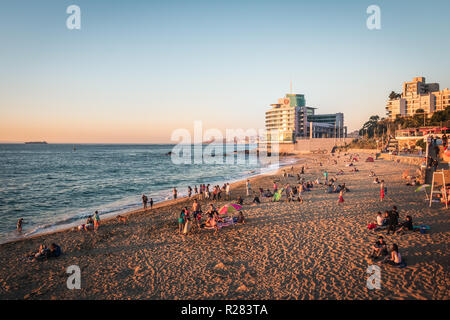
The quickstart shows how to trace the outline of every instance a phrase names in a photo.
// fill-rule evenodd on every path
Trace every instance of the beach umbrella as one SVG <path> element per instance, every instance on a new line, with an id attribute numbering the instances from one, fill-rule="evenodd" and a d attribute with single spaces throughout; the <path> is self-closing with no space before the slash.
<path id="1" fill-rule="evenodd" d="M 237 204 L 230 203 L 225 205 L 221 208 L 220 207 L 219 214 L 221 214 L 234 213 L 234 212 L 238 211 L 243 207 Z"/>
<path id="2" fill-rule="evenodd" d="M 432 187 L 428 184 L 424 184 L 420 186 L 414 191 L 417 192 L 424 190 L 427 191 L 424 189 Z"/>

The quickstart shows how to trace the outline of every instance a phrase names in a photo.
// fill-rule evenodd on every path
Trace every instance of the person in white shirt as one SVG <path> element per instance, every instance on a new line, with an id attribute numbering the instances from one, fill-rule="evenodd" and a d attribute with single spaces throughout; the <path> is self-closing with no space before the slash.
<path id="1" fill-rule="evenodd" d="M 246 190 L 247 196 L 250 196 L 250 192 L 251 188 L 250 182 L 251 181 L 247 180 L 246 185 Z"/>
<path id="2" fill-rule="evenodd" d="M 227 183 L 226 188 L 226 198 L 227 200 L 231 200 L 230 187 L 229 183 Z"/>

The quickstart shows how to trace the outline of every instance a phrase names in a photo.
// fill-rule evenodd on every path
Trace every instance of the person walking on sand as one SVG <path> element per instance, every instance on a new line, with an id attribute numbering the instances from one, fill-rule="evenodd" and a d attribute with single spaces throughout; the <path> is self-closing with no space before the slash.
<path id="1" fill-rule="evenodd" d="M 246 183 L 246 192 L 247 196 L 250 196 L 251 185 L 250 184 L 250 180 L 247 180 Z"/>
<path id="2" fill-rule="evenodd" d="M 23 218 L 19 218 L 17 224 L 17 231 L 20 233 L 22 230 L 23 220 L 24 220 Z"/>
<path id="3" fill-rule="evenodd" d="M 384 180 L 381 180 L 380 187 L 380 200 L 383 201 L 385 196 L 385 185 Z"/>
<path id="4" fill-rule="evenodd" d="M 173 199 L 176 200 L 177 198 L 177 190 L 174 186 L 173 191 Z"/>
<path id="5" fill-rule="evenodd" d="M 93 218 L 94 222 L 94 230 L 97 230 L 99 226 L 100 222 L 100 218 L 98 212 L 99 211 L 95 211 Z"/>
<path id="6" fill-rule="evenodd" d="M 153 200 L 151 197 L 149 202 L 150 204 L 150 209 L 152 209 L 153 205 Z"/>
<path id="7" fill-rule="evenodd" d="M 328 172 L 325 170 L 324 175 L 326 184 L 328 181 Z"/>
<path id="8" fill-rule="evenodd" d="M 146 209 L 147 207 L 148 198 L 147 197 L 145 194 L 142 195 L 143 209 Z"/>

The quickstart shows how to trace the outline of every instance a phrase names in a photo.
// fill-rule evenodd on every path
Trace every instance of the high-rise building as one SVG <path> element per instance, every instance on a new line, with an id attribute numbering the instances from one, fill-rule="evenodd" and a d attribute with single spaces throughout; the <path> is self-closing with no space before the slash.
<path id="1" fill-rule="evenodd" d="M 346 137 L 347 129 L 344 125 L 343 113 L 329 114 L 324 114 L 320 115 L 315 113 L 316 108 L 306 106 L 305 97 L 301 94 L 286 94 L 284 98 L 278 99 L 278 103 L 270 105 L 272 108 L 266 112 L 266 128 L 269 134 L 268 140 L 272 141 L 276 141 L 280 143 L 293 143 L 298 138 L 305 138 Z"/>
<path id="2" fill-rule="evenodd" d="M 423 110 L 429 117 L 436 111 L 445 110 L 450 104 L 450 90 L 447 88 L 440 91 L 438 83 L 431 83 L 427 84 L 424 77 L 416 77 L 410 82 L 405 82 L 403 85 L 403 89 L 402 94 L 392 99 L 389 99 L 386 106 L 387 114 L 389 119 L 393 120 L 398 117 L 414 115 L 418 110 Z"/>

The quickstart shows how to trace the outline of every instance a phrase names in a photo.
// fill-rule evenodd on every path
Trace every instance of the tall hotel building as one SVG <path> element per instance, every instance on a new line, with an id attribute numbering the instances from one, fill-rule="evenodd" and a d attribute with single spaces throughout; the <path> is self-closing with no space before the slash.
<path id="1" fill-rule="evenodd" d="M 386 106 L 387 115 L 391 121 L 398 117 L 409 116 L 415 115 L 416 111 L 422 109 L 429 117 L 436 111 L 444 110 L 450 106 L 450 90 L 447 88 L 440 91 L 438 83 L 426 83 L 424 77 L 416 77 L 410 82 L 405 82 L 403 85 L 403 91 L 401 95 L 394 99 L 389 99 Z"/>
<path id="2" fill-rule="evenodd" d="M 303 94 L 286 94 L 284 98 L 280 98 L 276 104 L 271 104 L 271 109 L 266 112 L 266 129 L 268 133 L 268 141 L 276 141 L 280 143 L 295 143 L 295 139 L 347 137 L 347 129 L 344 125 L 343 113 L 329 114 L 324 114 L 320 115 L 315 113 L 316 108 L 306 106 L 305 98 Z"/>

